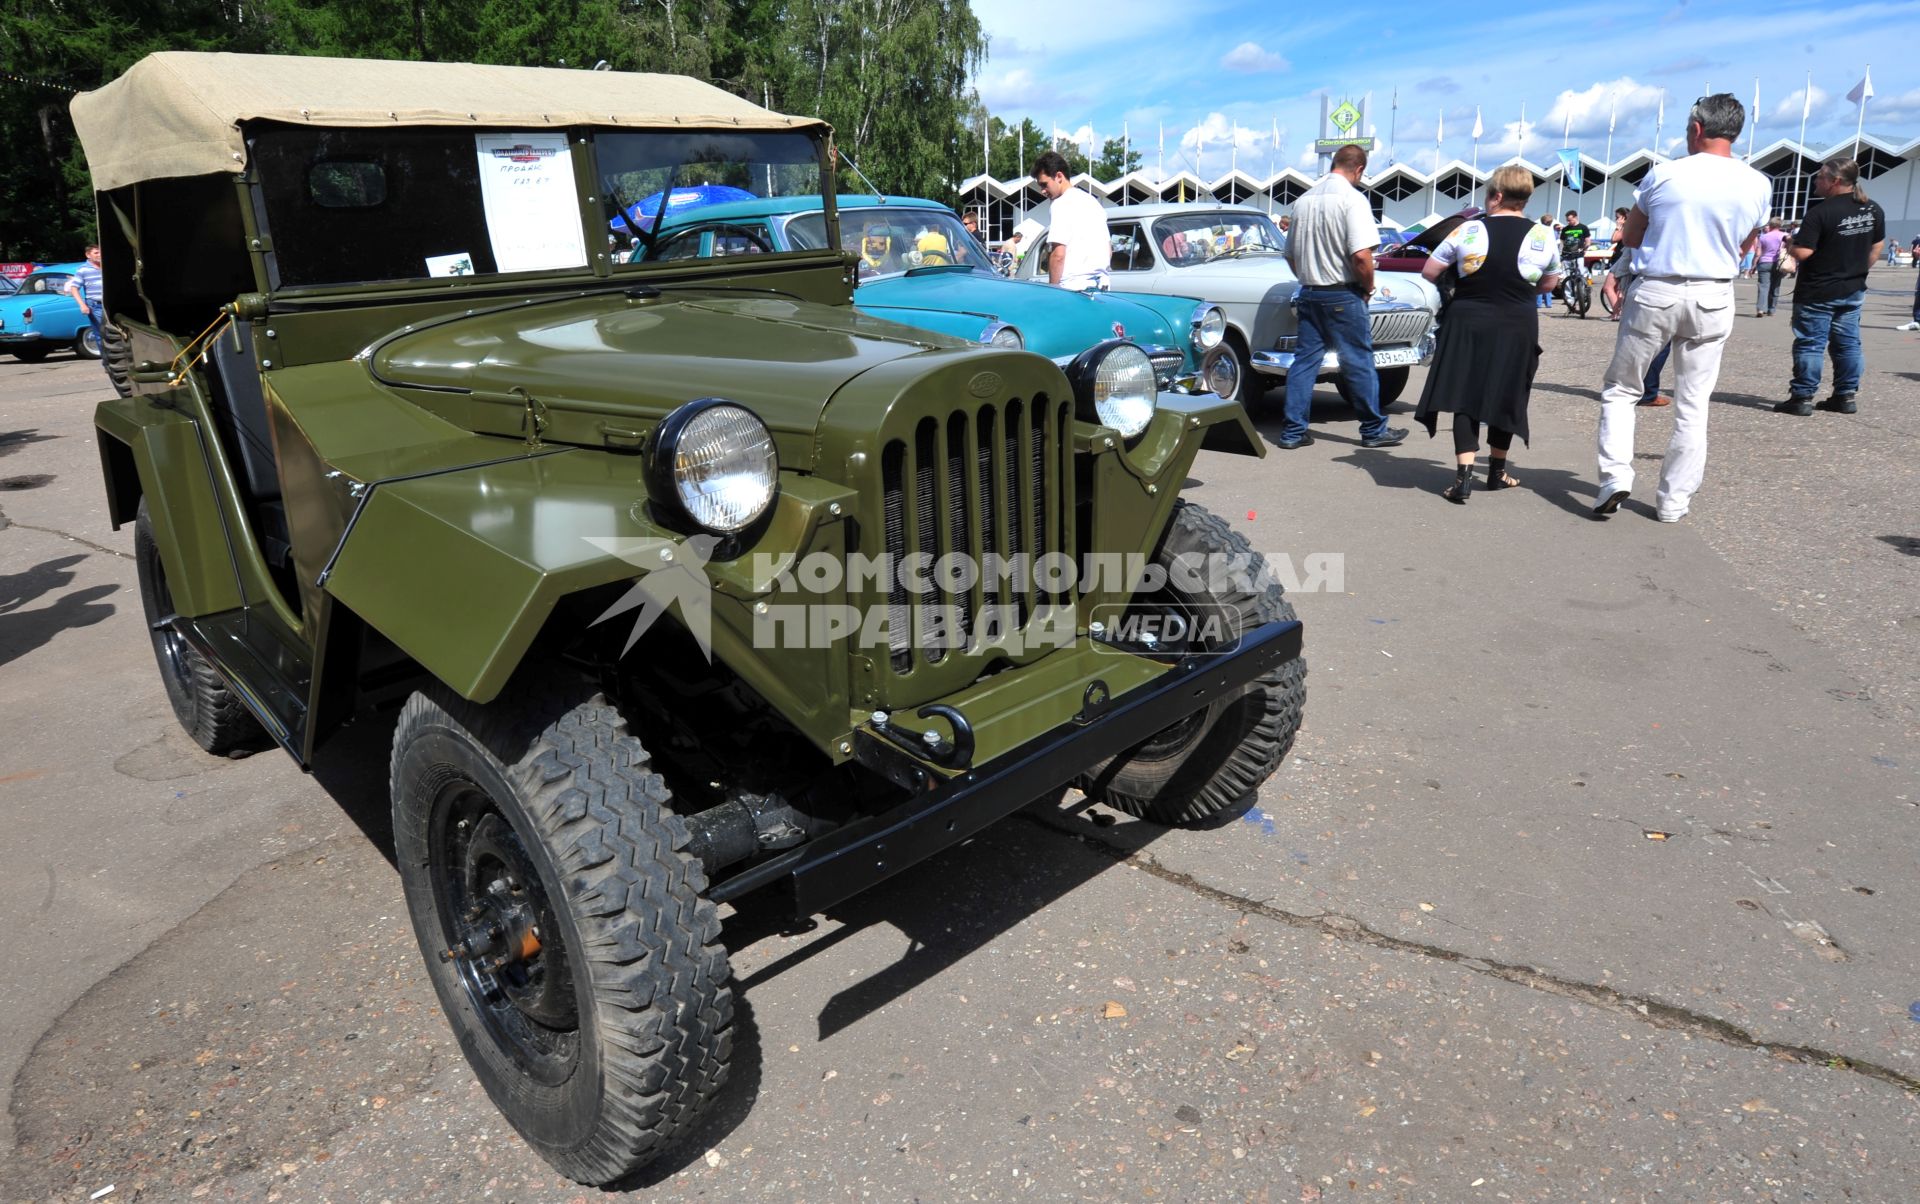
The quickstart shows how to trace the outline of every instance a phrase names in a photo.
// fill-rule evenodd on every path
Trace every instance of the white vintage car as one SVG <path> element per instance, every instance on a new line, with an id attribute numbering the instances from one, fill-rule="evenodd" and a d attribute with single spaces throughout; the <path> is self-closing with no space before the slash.
<path id="1" fill-rule="evenodd" d="M 1225 341 L 1239 385 L 1229 395 L 1224 364 L 1209 374 L 1221 395 L 1253 401 L 1292 371 L 1298 319 L 1292 302 L 1299 283 L 1279 249 L 1283 240 L 1267 214 L 1251 207 L 1210 203 L 1159 203 L 1109 208 L 1107 214 L 1112 245 L 1111 288 L 1116 291 L 1181 295 L 1204 299 L 1223 310 L 1228 325 Z M 1406 387 L 1411 367 L 1431 360 L 1440 296 L 1435 286 L 1414 273 L 1379 272 L 1370 306 L 1373 348 L 1382 406 L 1396 399 Z M 1045 245 L 1022 257 L 1014 272 L 1019 278 L 1044 278 Z M 1316 380 L 1333 379 L 1339 364 L 1331 350 L 1315 368 Z M 1044 224 L 1044 210 L 1032 213 Z"/>

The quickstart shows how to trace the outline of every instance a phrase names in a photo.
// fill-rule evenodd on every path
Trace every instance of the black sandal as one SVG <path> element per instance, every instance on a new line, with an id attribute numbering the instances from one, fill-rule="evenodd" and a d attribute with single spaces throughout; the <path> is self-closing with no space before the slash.
<path id="1" fill-rule="evenodd" d="M 1522 482 L 1518 479 L 1506 473 L 1508 461 L 1505 457 L 1489 460 L 1487 476 L 1486 489 L 1492 491 L 1516 487 Z"/>
<path id="2" fill-rule="evenodd" d="M 1456 476 L 1451 486 L 1442 493 L 1448 501 L 1463 505 L 1469 500 L 1473 485 L 1473 466 L 1469 464 L 1456 467 Z"/>

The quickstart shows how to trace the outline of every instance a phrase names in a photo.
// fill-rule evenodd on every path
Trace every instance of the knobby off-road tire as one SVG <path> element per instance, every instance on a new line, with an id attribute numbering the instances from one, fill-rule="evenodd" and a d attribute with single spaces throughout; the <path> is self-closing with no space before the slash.
<path id="1" fill-rule="evenodd" d="M 109 323 L 104 326 L 103 357 L 105 370 L 118 396 L 125 397 L 132 395 L 132 350 L 127 335 L 116 324 Z"/>
<path id="2" fill-rule="evenodd" d="M 704 896 L 706 880 L 662 780 L 614 707 L 575 682 L 557 678 L 515 682 L 494 705 L 473 705 L 440 686 L 413 695 L 403 708 L 394 739 L 391 775 L 395 844 L 409 911 L 437 993 L 466 1057 L 496 1105 L 527 1141 L 562 1174 L 586 1184 L 613 1184 L 644 1166 L 692 1128 L 727 1080 L 734 1008 L 718 911 Z M 466 933 L 490 877 L 512 888 L 492 896 L 528 908 L 539 949 L 514 967 L 491 974 L 475 957 L 441 958 Z"/>
<path id="3" fill-rule="evenodd" d="M 1241 802 L 1279 767 L 1293 743 L 1305 705 L 1305 659 L 1296 657 L 1257 679 L 1246 694 L 1195 713 L 1138 747 L 1094 767 L 1076 782 L 1087 795 L 1133 815 L 1172 825 L 1199 823 Z M 1175 557 L 1220 554 L 1254 558 L 1256 590 L 1243 590 L 1240 582 L 1207 580 L 1203 594 L 1184 593 L 1170 577 L 1166 588 L 1151 596 L 1136 598 L 1134 606 L 1148 610 L 1177 608 L 1194 613 L 1216 608 L 1227 616 L 1225 641 L 1237 639 L 1241 631 L 1275 620 L 1294 620 L 1295 612 L 1246 538 L 1200 505 L 1178 503 L 1155 560 L 1170 567 Z"/>
<path id="4" fill-rule="evenodd" d="M 174 606 L 153 532 L 145 497 L 138 504 L 134 528 L 136 569 L 145 617 L 168 700 L 180 724 L 205 751 L 220 755 L 256 750 L 270 743 L 265 730 L 213 666 L 177 634 L 158 625 L 174 615 Z"/>

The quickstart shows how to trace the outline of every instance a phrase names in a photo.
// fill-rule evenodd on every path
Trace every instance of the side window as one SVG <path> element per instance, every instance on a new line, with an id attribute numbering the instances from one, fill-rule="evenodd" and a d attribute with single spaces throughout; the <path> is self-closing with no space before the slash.
<path id="1" fill-rule="evenodd" d="M 663 261 L 703 257 L 702 248 L 709 233 L 705 228 L 694 228 L 669 237 L 653 249 L 647 258 L 652 261 Z"/>
<path id="2" fill-rule="evenodd" d="M 739 256 L 764 253 L 771 241 L 765 226 L 755 223 L 748 225 L 731 224 L 715 229 L 711 253 L 715 257 Z"/>
<path id="3" fill-rule="evenodd" d="M 1110 225 L 1110 239 L 1112 250 L 1110 270 L 1114 272 L 1151 270 L 1154 265 L 1153 257 L 1140 224 L 1136 222 L 1118 222 Z"/>

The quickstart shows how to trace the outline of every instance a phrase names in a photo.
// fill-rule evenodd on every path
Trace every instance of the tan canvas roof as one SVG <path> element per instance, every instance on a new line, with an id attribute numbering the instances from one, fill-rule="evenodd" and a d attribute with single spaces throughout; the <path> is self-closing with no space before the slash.
<path id="1" fill-rule="evenodd" d="M 706 83 L 682 76 L 549 68 L 190 52 L 161 52 L 146 56 L 113 83 L 73 98 L 72 113 L 97 189 L 108 190 L 147 179 L 241 171 L 245 165 L 239 123 L 256 118 L 326 126 L 442 125 L 530 129 L 593 125 L 663 128 L 718 125 L 762 130 L 822 126 L 818 119 L 778 115 Z"/>

